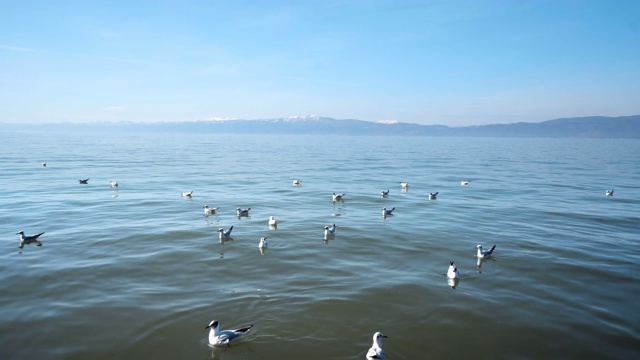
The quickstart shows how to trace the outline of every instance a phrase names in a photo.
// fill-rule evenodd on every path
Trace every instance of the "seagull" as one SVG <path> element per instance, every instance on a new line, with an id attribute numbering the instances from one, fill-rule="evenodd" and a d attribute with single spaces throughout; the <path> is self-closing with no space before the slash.
<path id="1" fill-rule="evenodd" d="M 35 235 L 25 236 L 23 231 L 19 231 L 19 232 L 15 234 L 20 235 L 20 243 L 19 248 L 21 249 L 23 248 L 25 244 L 29 244 L 36 243 L 37 246 L 42 246 L 42 242 L 41 242 L 37 240 L 44 232 Z"/>
<path id="2" fill-rule="evenodd" d="M 607 190 L 606 193 L 606 197 L 610 197 L 614 195 L 613 194 L 614 190 Z"/>
<path id="3" fill-rule="evenodd" d="M 476 249 L 477 248 L 478 249 L 477 253 L 477 257 L 481 258 L 485 258 L 491 256 L 494 251 L 496 247 L 496 245 L 493 245 L 491 249 L 487 250 L 482 250 L 482 245 L 477 245 Z"/>
<path id="4" fill-rule="evenodd" d="M 347 195 L 345 193 L 337 194 L 335 192 L 332 194 L 332 198 L 334 202 L 337 201 L 341 201 L 343 196 Z"/>
<path id="5" fill-rule="evenodd" d="M 438 194 L 438 192 L 433 193 L 433 192 L 429 194 L 429 200 L 436 200 L 436 198 Z"/>
<path id="6" fill-rule="evenodd" d="M 118 182 L 116 181 L 110 181 L 110 184 L 112 188 L 117 188 L 118 186 Z"/>
<path id="7" fill-rule="evenodd" d="M 271 215 L 268 219 L 268 225 L 273 227 L 277 226 L 277 220 L 272 216 Z"/>
<path id="8" fill-rule="evenodd" d="M 393 214 L 392 213 L 395 209 L 395 207 L 391 208 L 393 209 L 388 209 L 385 207 L 386 208 L 382 208 L 382 215 L 384 216 L 389 215 Z"/>
<path id="9" fill-rule="evenodd" d="M 295 180 L 293 180 L 293 185 L 296 186 L 300 185 L 301 184 L 301 180 L 297 179 Z"/>
<path id="10" fill-rule="evenodd" d="M 237 208 L 236 210 L 237 216 L 248 216 L 251 209 L 252 208 L 243 209 Z"/>
<path id="11" fill-rule="evenodd" d="M 89 178 L 85 179 L 83 179 L 79 180 L 79 183 L 82 184 L 88 184 L 88 182 Z"/>
<path id="12" fill-rule="evenodd" d="M 46 167 L 47 166 L 46 162 L 43 162 L 42 165 L 44 167 Z"/>
<path id="13" fill-rule="evenodd" d="M 326 226 L 324 226 L 324 235 L 327 236 L 334 235 L 337 227 L 334 223 L 332 227 Z"/>
<path id="14" fill-rule="evenodd" d="M 447 273 L 447 277 L 450 279 L 458 279 L 460 275 L 458 270 L 454 263 L 454 261 L 450 261 L 450 265 Z"/>
<path id="15" fill-rule="evenodd" d="M 204 210 L 204 215 L 207 216 L 216 214 L 216 213 L 219 208 L 211 208 L 207 206 L 209 205 L 205 205 L 203 206 Z"/>
<path id="16" fill-rule="evenodd" d="M 377 359 L 378 360 L 385 360 L 385 354 L 382 348 L 382 338 L 389 338 L 380 332 L 376 332 L 373 336 L 373 342 L 372 346 L 368 351 L 366 355 L 366 359 L 369 360 Z"/>
<path id="17" fill-rule="evenodd" d="M 182 192 L 182 197 L 191 198 L 192 196 L 193 191 L 189 191 L 191 192 Z"/>
<path id="18" fill-rule="evenodd" d="M 466 181 L 461 181 L 461 186 L 468 186 L 470 182 L 469 180 L 464 180 Z"/>
<path id="19" fill-rule="evenodd" d="M 262 237 L 260 240 L 258 247 L 262 249 L 263 248 L 268 248 L 267 237 Z"/>
<path id="20" fill-rule="evenodd" d="M 233 229 L 233 226 L 230 227 L 230 228 L 225 231 L 223 228 L 219 228 L 218 231 L 220 234 L 220 239 L 225 238 L 229 238 Z"/>
<path id="21" fill-rule="evenodd" d="M 389 190 L 385 190 L 387 191 L 381 191 L 381 196 L 386 197 L 384 196 L 388 196 L 389 192 Z"/>
<path id="22" fill-rule="evenodd" d="M 254 325 L 251 325 L 247 327 L 233 330 L 219 330 L 219 322 L 216 320 L 212 320 L 209 325 L 204 328 L 206 329 L 210 329 L 209 336 L 209 346 L 230 346 L 230 342 L 251 330 Z"/>
<path id="23" fill-rule="evenodd" d="M 409 184 L 408 182 L 400 182 L 400 184 L 401 188 L 405 188 L 404 189 L 408 188 Z"/>

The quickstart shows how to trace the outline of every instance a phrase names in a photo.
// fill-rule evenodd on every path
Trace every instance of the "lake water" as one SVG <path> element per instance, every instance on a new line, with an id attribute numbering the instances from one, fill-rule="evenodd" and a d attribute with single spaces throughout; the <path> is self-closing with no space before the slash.
<path id="1" fill-rule="evenodd" d="M 0 359 L 364 359 L 374 331 L 384 332 L 387 359 L 459 359 L 636 358 L 640 348 L 640 189 L 635 180 L 640 177 L 640 140 L 624 140 L 310 136 L 256 136 L 197 134 L 14 133 L 0 133 Z M 216 318 L 224 329 L 256 324 L 250 333 L 226 350 L 208 348 L 206 325 Z M 30 244 L 19 250 L 18 230 L 33 234 L 44 231 L 41 248 Z M 454 290 L 445 277 L 450 259 L 455 261 L 462 276 Z M 478 266 L 475 245 L 497 246 L 494 256 Z M 217 228 L 233 226 L 232 241 L 219 242 Z M 336 236 L 325 240 L 323 226 L 337 223 Z M 257 246 L 261 236 L 268 236 L 269 247 L 263 256 Z M 220 208 L 218 215 L 204 217 L 204 204 Z M 236 218 L 237 207 L 251 207 L 250 217 Z M 347 193 L 343 202 L 332 203 L 331 192 Z M 269 215 L 279 219 L 278 229 L 268 229 Z M 382 217 L 381 208 L 397 207 L 393 216 Z M 400 181 L 410 182 L 409 190 L 401 192 Z M 192 199 L 180 197 L 182 192 L 194 190 Z M 120 182 L 117 191 L 109 187 L 111 179 Z M 439 192 L 437 200 L 428 200 L 428 192 Z M 615 189 L 614 197 L 605 197 L 606 189 Z M 379 191 L 390 189 L 390 196 L 382 198 Z M 292 180 L 300 178 L 303 184 L 293 187 Z M 91 178 L 86 186 L 78 183 L 82 178 Z M 471 180 L 470 186 L 460 186 L 461 180 Z"/>

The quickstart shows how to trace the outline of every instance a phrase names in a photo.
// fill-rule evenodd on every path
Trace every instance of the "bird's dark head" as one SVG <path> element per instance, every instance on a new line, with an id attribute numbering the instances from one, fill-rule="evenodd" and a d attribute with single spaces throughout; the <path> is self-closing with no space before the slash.
<path id="1" fill-rule="evenodd" d="M 218 321 L 216 320 L 214 320 L 210 322 L 209 325 L 205 327 L 205 329 L 212 328 L 217 328 L 218 326 Z"/>

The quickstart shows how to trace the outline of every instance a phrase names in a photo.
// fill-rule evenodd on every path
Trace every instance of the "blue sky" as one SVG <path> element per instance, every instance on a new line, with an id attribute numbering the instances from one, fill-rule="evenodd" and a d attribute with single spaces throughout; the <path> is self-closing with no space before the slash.
<path id="1" fill-rule="evenodd" d="M 0 0 L 0 122 L 18 123 L 116 121 L 184 121 L 227 118 L 253 119 L 311 115 L 378 121 L 389 121 L 456 126 L 492 123 L 535 122 L 557 118 L 594 115 L 615 116 L 640 114 L 640 1 L 525 1 L 376 1 L 230 1 L 94 1 Z"/>

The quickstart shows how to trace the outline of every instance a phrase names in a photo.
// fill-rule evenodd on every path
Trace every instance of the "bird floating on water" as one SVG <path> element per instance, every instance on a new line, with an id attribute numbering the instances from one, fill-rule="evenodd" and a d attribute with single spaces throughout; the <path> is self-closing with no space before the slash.
<path id="1" fill-rule="evenodd" d="M 335 223 L 330 227 L 328 226 L 324 226 L 324 233 L 325 237 L 334 235 L 337 227 Z"/>
<path id="2" fill-rule="evenodd" d="M 491 256 L 494 251 L 496 247 L 496 245 L 494 245 L 488 250 L 484 250 L 482 249 L 482 245 L 477 245 L 477 257 L 481 258 L 485 258 Z"/>
<path id="3" fill-rule="evenodd" d="M 268 225 L 272 227 L 278 226 L 277 225 L 277 221 L 273 216 L 269 216 L 268 221 Z"/>
<path id="4" fill-rule="evenodd" d="M 205 205 L 203 206 L 204 210 L 204 215 L 207 216 L 216 214 L 219 208 L 215 207 L 216 208 L 211 208 L 207 206 L 209 205 Z"/>
<path id="5" fill-rule="evenodd" d="M 244 209 L 238 208 L 237 207 L 236 212 L 237 216 L 248 216 L 251 209 L 251 208 Z"/>
<path id="6" fill-rule="evenodd" d="M 454 263 L 454 261 L 450 261 L 450 265 L 447 273 L 447 277 L 451 279 L 456 279 L 460 277 L 459 272 L 457 268 Z"/>
<path id="7" fill-rule="evenodd" d="M 267 237 L 262 237 L 259 242 L 258 248 L 268 248 Z"/>
<path id="8" fill-rule="evenodd" d="M 381 196 L 382 196 L 384 197 L 389 195 L 389 190 L 383 191 L 385 190 L 381 191 Z"/>
<path id="9" fill-rule="evenodd" d="M 376 332 L 373 336 L 373 342 L 372 346 L 368 351 L 366 355 L 366 360 L 385 360 L 385 354 L 382 348 L 382 338 L 389 338 L 380 332 Z"/>
<path id="10" fill-rule="evenodd" d="M 210 346 L 225 346 L 229 347 L 231 342 L 251 330 L 254 325 L 238 329 L 232 330 L 219 330 L 219 322 L 216 320 L 212 320 L 209 325 L 204 328 L 206 329 L 210 329 L 208 340 Z"/>
<path id="11" fill-rule="evenodd" d="M 401 189 L 402 188 L 404 188 L 405 189 L 409 187 L 409 183 L 407 182 L 400 182 Z"/>
<path id="12" fill-rule="evenodd" d="M 46 161 L 45 163 L 44 161 L 42 164 L 42 167 L 46 167 L 47 165 Z"/>
<path id="13" fill-rule="evenodd" d="M 82 179 L 78 180 L 80 184 L 88 184 L 89 178 L 85 179 Z"/>
<path id="14" fill-rule="evenodd" d="M 219 228 L 218 231 L 220 233 L 219 237 L 221 238 L 219 239 L 228 238 L 229 238 L 233 229 L 233 227 L 232 225 L 229 229 L 225 230 L 223 228 Z"/>
<path id="15" fill-rule="evenodd" d="M 429 194 L 429 200 L 436 200 L 437 198 L 438 192 L 433 193 L 433 192 Z"/>
<path id="16" fill-rule="evenodd" d="M 191 192 L 182 192 L 181 196 L 183 197 L 190 198 L 192 197 L 193 191 L 189 191 Z"/>
<path id="17" fill-rule="evenodd" d="M 391 208 L 392 209 L 388 209 L 385 207 L 383 208 L 382 209 L 382 214 L 383 216 L 392 215 L 392 213 L 395 209 L 395 207 Z"/>
<path id="18" fill-rule="evenodd" d="M 293 185 L 296 186 L 300 185 L 301 184 L 301 180 L 297 179 L 295 180 L 293 180 Z"/>
<path id="19" fill-rule="evenodd" d="M 466 181 L 461 181 L 461 186 L 468 186 L 470 182 L 469 180 L 464 180 Z"/>
<path id="20" fill-rule="evenodd" d="M 117 188 L 118 186 L 118 182 L 116 181 L 110 181 L 110 184 L 112 188 Z"/>
<path id="21" fill-rule="evenodd" d="M 42 242 L 41 242 L 37 240 L 44 232 L 38 234 L 26 236 L 25 235 L 23 231 L 19 231 L 19 232 L 15 234 L 20 235 L 20 243 L 19 248 L 21 249 L 23 248 L 25 244 L 30 244 L 34 243 L 38 246 L 42 246 Z"/>
<path id="22" fill-rule="evenodd" d="M 342 199 L 346 194 L 347 193 L 342 193 L 338 194 L 334 192 L 332 195 L 332 199 L 335 203 L 335 201 L 340 201 L 344 199 Z"/>
<path id="23" fill-rule="evenodd" d="M 606 197 L 610 197 L 613 196 L 614 190 L 607 190 L 606 193 Z"/>

